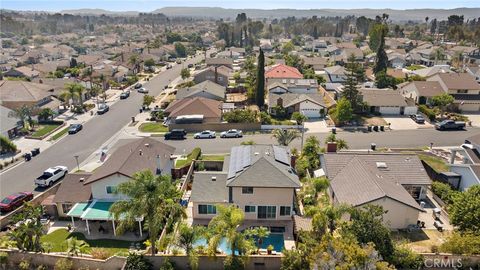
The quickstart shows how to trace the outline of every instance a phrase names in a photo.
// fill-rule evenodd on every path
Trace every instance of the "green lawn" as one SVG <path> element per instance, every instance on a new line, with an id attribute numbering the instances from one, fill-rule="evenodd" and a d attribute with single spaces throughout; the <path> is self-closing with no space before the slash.
<path id="1" fill-rule="evenodd" d="M 272 125 L 294 125 L 297 123 L 290 121 L 292 120 L 280 120 L 272 119 Z"/>
<path id="2" fill-rule="evenodd" d="M 202 160 L 209 161 L 224 161 L 225 157 L 224 155 L 202 155 L 200 159 Z"/>
<path id="3" fill-rule="evenodd" d="M 425 162 L 431 167 L 438 172 L 444 172 L 449 171 L 449 165 L 442 159 L 441 158 L 423 154 L 419 154 L 418 157 Z"/>
<path id="4" fill-rule="evenodd" d="M 420 65 L 413 65 L 406 67 L 406 69 L 412 71 L 420 69 L 423 69 L 424 67 Z"/>
<path id="5" fill-rule="evenodd" d="M 58 139 L 68 132 L 69 128 L 70 127 L 67 127 L 63 129 L 59 132 L 58 132 L 50 138 L 50 141 L 54 141 Z"/>
<path id="6" fill-rule="evenodd" d="M 139 128 L 139 131 L 144 132 L 150 133 L 161 132 L 168 132 L 168 127 L 162 126 L 164 125 L 162 123 L 150 122 L 147 123 L 142 123 Z"/>
<path id="7" fill-rule="evenodd" d="M 41 137 L 49 133 L 55 129 L 56 128 L 60 126 L 60 124 L 41 124 L 38 129 L 30 136 L 35 137 Z"/>
<path id="8" fill-rule="evenodd" d="M 66 242 L 65 242 L 68 238 L 75 237 L 80 240 L 84 240 L 90 247 L 86 249 L 86 253 L 89 253 L 93 247 L 100 248 L 105 248 L 110 252 L 110 256 L 120 252 L 128 252 L 130 246 L 132 242 L 130 241 L 115 240 L 109 239 L 87 240 L 82 233 L 75 232 L 71 233 L 64 229 L 59 229 L 47 235 L 42 236 L 41 242 L 48 242 L 52 243 L 53 247 L 52 252 L 66 252 L 67 248 Z M 143 242 L 141 245 L 143 249 L 144 247 Z"/>

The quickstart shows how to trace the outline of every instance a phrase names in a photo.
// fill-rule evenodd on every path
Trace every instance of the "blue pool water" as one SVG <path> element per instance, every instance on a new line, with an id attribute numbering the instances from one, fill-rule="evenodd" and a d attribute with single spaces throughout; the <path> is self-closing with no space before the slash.
<path id="1" fill-rule="evenodd" d="M 268 246 L 271 245 L 273 246 L 275 251 L 278 252 L 282 252 L 282 251 L 284 247 L 284 239 L 283 234 L 281 234 L 271 233 L 268 237 L 264 238 L 260 248 L 263 249 L 267 249 Z M 227 255 L 232 253 L 229 246 L 228 245 L 226 239 L 222 239 L 218 247 L 218 249 L 225 253 Z M 206 239 L 201 239 L 195 243 L 195 246 L 207 246 L 207 242 Z M 257 245 L 258 241 L 256 241 Z"/>

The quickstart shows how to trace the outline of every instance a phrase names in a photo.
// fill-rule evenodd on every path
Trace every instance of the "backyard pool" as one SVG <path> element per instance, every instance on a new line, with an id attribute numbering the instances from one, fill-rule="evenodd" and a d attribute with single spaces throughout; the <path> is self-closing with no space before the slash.
<path id="1" fill-rule="evenodd" d="M 284 239 L 283 234 L 273 233 L 271 233 L 268 237 L 264 238 L 263 239 L 260 249 L 267 249 L 268 246 L 271 245 L 273 246 L 275 251 L 278 252 L 282 252 L 282 251 L 284 247 Z M 227 255 L 232 253 L 229 246 L 228 245 L 226 239 L 222 239 L 222 240 L 217 248 Z M 207 246 L 207 242 L 206 239 L 201 239 L 195 243 L 195 246 Z M 257 240 L 256 243 L 258 243 Z"/>

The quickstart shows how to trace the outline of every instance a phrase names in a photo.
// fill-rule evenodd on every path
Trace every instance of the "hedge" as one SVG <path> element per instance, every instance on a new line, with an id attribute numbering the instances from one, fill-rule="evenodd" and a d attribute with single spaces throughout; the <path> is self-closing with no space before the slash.
<path id="1" fill-rule="evenodd" d="M 17 150 L 17 147 L 11 140 L 6 137 L 2 135 L 0 135 L 0 153 L 9 153 L 13 152 L 14 154 Z"/>
<path id="2" fill-rule="evenodd" d="M 434 121 L 436 118 L 436 114 L 434 110 L 429 108 L 425 105 L 419 105 L 418 108 L 419 111 L 424 114 L 428 117 L 430 121 Z"/>

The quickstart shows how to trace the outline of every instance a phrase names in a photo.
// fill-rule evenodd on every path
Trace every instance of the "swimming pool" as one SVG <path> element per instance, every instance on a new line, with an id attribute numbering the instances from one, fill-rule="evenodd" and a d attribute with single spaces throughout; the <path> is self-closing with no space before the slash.
<path id="1" fill-rule="evenodd" d="M 284 247 L 284 239 L 283 234 L 273 233 L 270 234 L 270 235 L 262 240 L 261 249 L 267 249 L 268 246 L 271 245 L 273 246 L 275 251 L 278 252 L 282 252 L 282 251 Z M 228 244 L 227 243 L 226 239 L 222 239 L 218 247 L 219 250 L 228 255 L 232 253 Z M 207 242 L 206 239 L 202 239 L 198 241 L 197 241 L 194 246 L 207 246 Z M 257 240 L 256 243 L 258 243 Z M 238 256 L 237 252 L 236 253 Z"/>

